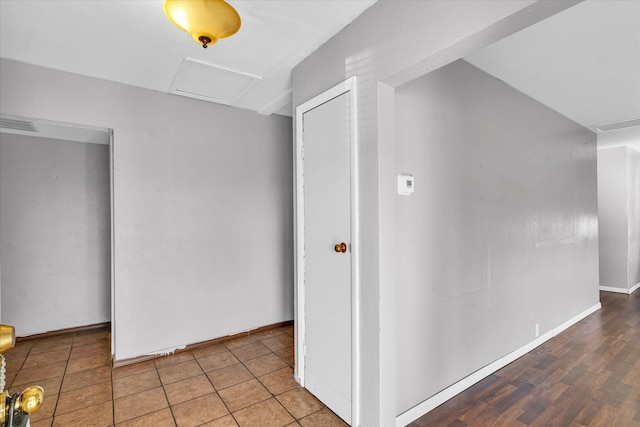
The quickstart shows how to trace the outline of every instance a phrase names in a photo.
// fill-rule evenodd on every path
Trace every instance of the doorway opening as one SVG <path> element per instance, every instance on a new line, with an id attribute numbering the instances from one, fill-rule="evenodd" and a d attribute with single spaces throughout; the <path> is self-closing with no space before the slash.
<path id="1" fill-rule="evenodd" d="M 22 337 L 110 323 L 112 319 L 113 266 L 112 181 L 112 130 L 3 114 L 0 119 L 0 301 L 2 322 L 15 326 L 17 335 Z"/>

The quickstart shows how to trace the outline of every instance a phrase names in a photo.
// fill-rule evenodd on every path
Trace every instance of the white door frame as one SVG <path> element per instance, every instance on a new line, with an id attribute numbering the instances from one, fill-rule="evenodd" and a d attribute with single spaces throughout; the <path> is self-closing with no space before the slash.
<path id="1" fill-rule="evenodd" d="M 358 135 L 356 77 L 354 76 L 300 105 L 296 108 L 295 171 L 295 200 L 294 204 L 295 214 L 295 312 L 295 376 L 300 385 L 305 386 L 305 361 L 304 357 L 305 347 L 305 297 L 304 280 L 305 276 L 304 229 L 304 145 L 303 114 L 328 101 L 349 91 L 350 98 L 351 190 L 351 234 L 350 238 L 351 260 L 351 352 L 352 356 L 351 369 L 352 374 L 351 407 L 351 420 L 353 426 L 359 426 L 359 397 L 360 393 L 359 370 L 360 365 L 359 348 L 359 231 L 358 216 Z"/>
<path id="2" fill-rule="evenodd" d="M 115 278 L 115 210 L 114 206 L 115 202 L 114 195 L 114 133 L 113 129 L 109 129 L 109 173 L 110 195 L 110 260 L 111 264 L 110 268 L 111 274 L 110 280 L 111 292 L 111 357 L 112 361 L 115 361 L 116 349 L 116 322 L 115 285 L 116 285 Z"/>

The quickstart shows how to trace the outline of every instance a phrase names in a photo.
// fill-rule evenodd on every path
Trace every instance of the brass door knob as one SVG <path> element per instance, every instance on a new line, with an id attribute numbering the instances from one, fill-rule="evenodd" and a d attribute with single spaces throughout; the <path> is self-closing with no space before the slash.
<path id="1" fill-rule="evenodd" d="M 336 244 L 334 247 L 335 252 L 342 253 L 346 253 L 348 248 L 346 243 L 342 242 L 343 243 Z"/>

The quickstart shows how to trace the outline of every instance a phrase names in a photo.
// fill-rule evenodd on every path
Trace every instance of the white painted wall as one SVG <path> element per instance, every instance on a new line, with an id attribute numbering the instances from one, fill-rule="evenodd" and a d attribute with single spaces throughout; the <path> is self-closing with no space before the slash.
<path id="1" fill-rule="evenodd" d="M 600 285 L 603 289 L 627 293 L 636 289 L 636 285 L 640 284 L 640 153 L 635 150 L 625 146 L 598 150 L 598 195 L 600 242 Z"/>
<path id="2" fill-rule="evenodd" d="M 393 105 L 393 89 L 467 55 L 474 51 L 571 6 L 578 2 L 523 1 L 519 2 L 489 1 L 436 2 L 432 1 L 382 1 L 377 3 L 303 61 L 293 71 L 293 106 L 297 106 L 351 76 L 358 76 L 358 118 L 360 181 L 360 255 L 360 266 L 362 287 L 360 295 L 362 333 L 359 338 L 362 357 L 360 366 L 361 388 L 361 424 L 367 426 L 389 426 L 395 423 L 396 408 L 395 373 L 396 344 L 394 263 L 395 225 L 394 210 L 389 208 L 395 203 L 395 172 L 393 154 L 395 115 Z"/>
<path id="3" fill-rule="evenodd" d="M 627 154 L 627 177 L 628 199 L 627 203 L 628 215 L 628 281 L 631 291 L 637 290 L 640 286 L 640 152 L 628 147 Z"/>
<path id="4" fill-rule="evenodd" d="M 292 150 L 291 119 L 280 116 L 262 116 L 252 112 L 1 59 L 0 113 L 113 129 L 114 245 L 115 315 L 112 326 L 115 334 L 115 358 L 119 360 L 173 350 L 177 347 L 291 319 L 293 315 L 292 258 Z"/>
<path id="5" fill-rule="evenodd" d="M 0 262 L 2 266 L 2 287 L 3 321 L 15 327 L 17 336 L 25 336 L 50 331 L 101 323 L 110 321 L 110 212 L 109 189 L 109 157 L 108 146 L 0 133 Z"/>
<path id="6" fill-rule="evenodd" d="M 535 324 L 541 335 L 598 304 L 598 255 L 595 134 L 464 61 L 460 60 L 396 89 L 396 173 L 413 173 L 416 192 L 410 196 L 396 196 L 396 269 L 397 411 L 401 414 L 463 378 L 535 340 Z"/>
<path id="7" fill-rule="evenodd" d="M 599 237 L 600 286 L 610 288 L 616 288 L 626 292 L 628 288 L 627 266 L 628 262 L 628 233 L 627 190 L 627 147 L 621 147 L 598 150 L 598 185 Z"/>

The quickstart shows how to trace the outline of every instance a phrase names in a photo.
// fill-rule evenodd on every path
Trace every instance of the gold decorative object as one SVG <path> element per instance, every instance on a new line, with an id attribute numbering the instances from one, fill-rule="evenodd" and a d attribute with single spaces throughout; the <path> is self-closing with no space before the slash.
<path id="1" fill-rule="evenodd" d="M 39 409 L 43 405 L 44 389 L 39 386 L 31 386 L 25 389 L 21 394 L 15 393 L 12 395 L 7 391 L 4 390 L 5 384 L 5 374 L 6 366 L 4 353 L 15 346 L 15 331 L 13 326 L 5 325 L 0 325 L 0 427 L 8 427 L 29 425 L 29 415 Z"/>
<path id="2" fill-rule="evenodd" d="M 0 353 L 4 353 L 15 346 L 15 331 L 13 326 L 0 324 Z"/>

